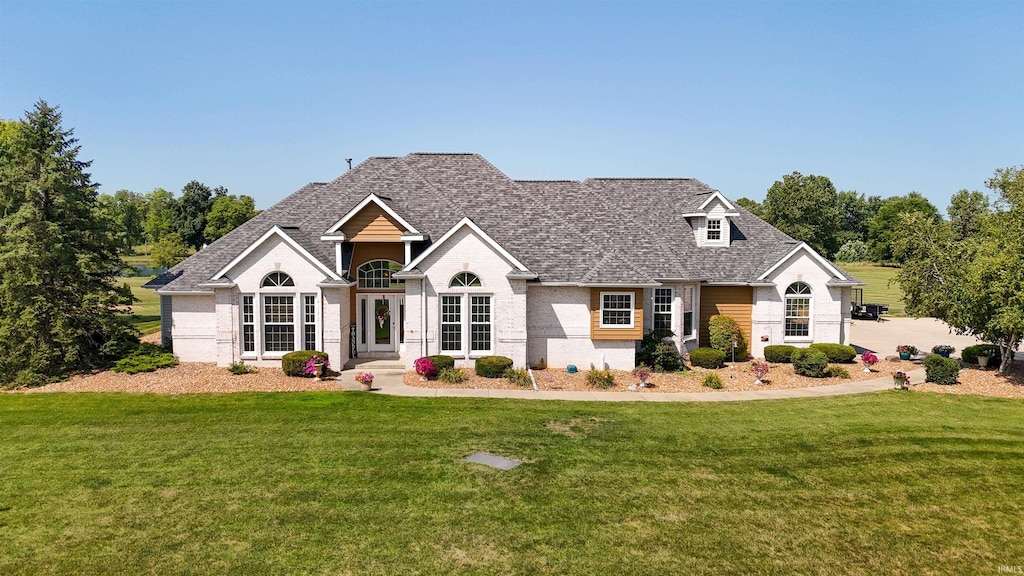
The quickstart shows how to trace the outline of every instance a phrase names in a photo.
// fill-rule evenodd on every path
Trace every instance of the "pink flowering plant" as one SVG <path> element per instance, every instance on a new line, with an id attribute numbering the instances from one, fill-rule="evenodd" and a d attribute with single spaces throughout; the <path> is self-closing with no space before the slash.
<path id="1" fill-rule="evenodd" d="M 632 372 L 633 376 L 639 379 L 642 384 L 646 384 L 652 373 L 651 368 L 645 364 L 642 363 L 636 366 Z"/>
<path id="2" fill-rule="evenodd" d="M 373 372 L 358 372 L 355 377 L 356 381 L 362 384 L 366 384 L 368 385 L 373 383 L 374 377 Z"/>
<path id="3" fill-rule="evenodd" d="M 323 368 L 325 370 L 331 368 L 328 359 L 315 354 L 306 361 L 304 372 L 307 374 L 317 376 L 319 368 Z"/>
<path id="4" fill-rule="evenodd" d="M 750 364 L 751 373 L 755 375 L 755 378 L 759 381 L 763 380 L 768 374 L 771 367 L 769 363 L 765 361 L 755 361 Z"/>
<path id="5" fill-rule="evenodd" d="M 433 361 L 425 357 L 420 357 L 414 363 L 414 367 L 417 374 L 424 378 L 432 378 L 436 376 L 437 372 L 436 368 L 434 365 Z"/>
<path id="6" fill-rule="evenodd" d="M 869 351 L 862 354 L 862 362 L 865 367 L 865 369 L 869 369 L 873 366 L 879 362 L 879 358 L 872 352 Z"/>

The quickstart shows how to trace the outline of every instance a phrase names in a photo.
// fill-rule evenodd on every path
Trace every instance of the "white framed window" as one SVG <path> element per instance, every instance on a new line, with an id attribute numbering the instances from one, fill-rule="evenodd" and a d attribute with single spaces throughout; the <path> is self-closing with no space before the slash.
<path id="1" fill-rule="evenodd" d="M 241 296 L 241 352 L 244 354 L 254 354 L 256 350 L 255 333 L 255 309 L 254 296 L 251 294 L 245 294 Z"/>
<path id="2" fill-rule="evenodd" d="M 290 295 L 266 294 L 263 297 L 263 337 L 264 351 L 270 353 L 295 351 L 295 315 L 294 296 Z"/>
<path id="3" fill-rule="evenodd" d="M 265 277 L 261 283 L 261 287 L 294 287 L 294 281 L 289 275 L 282 272 L 272 272 Z"/>
<path id="4" fill-rule="evenodd" d="M 672 311 L 674 296 L 674 292 L 672 288 L 655 288 L 653 296 L 653 331 L 674 331 L 672 325 Z"/>
<path id="5" fill-rule="evenodd" d="M 600 328 L 634 328 L 634 300 L 635 294 L 631 292 L 601 292 L 600 321 Z"/>
<path id="6" fill-rule="evenodd" d="M 723 221 L 720 219 L 707 219 L 706 236 L 706 240 L 710 242 L 717 242 L 722 240 L 722 227 Z"/>
<path id="7" fill-rule="evenodd" d="M 440 352 L 461 355 L 487 355 L 493 352 L 494 323 L 492 302 L 494 298 L 489 294 L 448 294 L 440 296 Z"/>
<path id="8" fill-rule="evenodd" d="M 785 295 L 785 326 L 784 337 L 789 338 L 810 338 L 810 324 L 812 293 L 811 288 L 803 282 L 795 282 L 787 287 Z"/>
<path id="9" fill-rule="evenodd" d="M 694 292 L 693 287 L 686 287 L 683 292 L 683 314 L 682 335 L 684 338 L 694 336 L 694 330 L 693 296 Z"/>
<path id="10" fill-rule="evenodd" d="M 441 303 L 441 319 L 440 323 L 441 331 L 441 352 L 448 352 L 461 353 L 463 349 L 462 344 L 462 295 L 443 295 L 440 297 Z"/>
<path id="11" fill-rule="evenodd" d="M 366 262 L 357 268 L 357 283 L 359 288 L 374 289 L 395 289 L 400 288 L 404 289 L 405 284 L 404 280 L 395 279 L 391 276 L 402 269 L 402 265 L 393 261 L 380 259 Z"/>
<path id="12" fill-rule="evenodd" d="M 303 350 L 317 350 L 316 302 L 316 296 L 309 294 L 303 294 Z"/>
<path id="13" fill-rule="evenodd" d="M 449 287 L 478 287 L 482 286 L 480 279 L 476 274 L 469 272 L 462 272 L 453 276 L 449 284 Z"/>

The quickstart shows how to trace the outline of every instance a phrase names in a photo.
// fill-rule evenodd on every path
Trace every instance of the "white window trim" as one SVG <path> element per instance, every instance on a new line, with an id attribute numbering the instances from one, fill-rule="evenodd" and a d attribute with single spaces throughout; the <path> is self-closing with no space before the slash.
<path id="1" fill-rule="evenodd" d="M 717 218 L 707 217 L 705 224 L 705 241 L 709 244 L 718 244 L 723 242 L 724 238 L 724 218 Z M 712 231 L 711 225 L 713 222 L 718 223 L 718 228 L 714 231 L 718 231 L 718 238 L 713 238 L 709 235 Z"/>
<path id="2" fill-rule="evenodd" d="M 314 311 L 314 350 L 318 351 L 322 351 L 322 342 L 320 325 L 321 311 L 321 302 L 318 294 L 312 292 L 300 293 L 300 298 L 302 301 L 302 316 L 300 324 L 300 329 L 303 333 L 299 339 L 301 345 L 300 350 L 305 350 L 305 297 L 313 297 Z"/>
<path id="3" fill-rule="evenodd" d="M 260 343 L 258 315 L 259 309 L 258 301 L 259 295 L 255 293 L 240 293 L 238 300 L 239 337 L 238 341 L 240 358 L 245 359 L 255 359 L 259 358 Z M 244 328 L 246 324 L 244 320 L 244 306 L 243 302 L 246 297 L 252 298 L 253 318 L 251 325 L 253 328 L 253 351 L 245 351 L 244 334 Z"/>
<path id="4" fill-rule="evenodd" d="M 599 327 L 602 329 L 633 329 L 635 326 L 635 293 L 631 291 L 627 292 L 617 291 L 601 291 L 599 303 Z M 622 324 L 604 324 L 605 299 L 605 295 L 612 296 L 619 296 L 624 295 L 629 297 L 630 307 L 629 305 L 630 317 L 630 321 L 628 325 Z M 612 309 L 615 310 L 622 310 L 620 309 Z"/>
<path id="5" fill-rule="evenodd" d="M 813 288 L 810 294 L 786 294 L 790 285 L 797 282 L 793 282 L 785 287 L 783 293 L 783 342 L 813 342 L 814 326 L 813 318 L 814 314 L 814 307 Z M 786 324 L 789 317 L 787 313 L 788 303 L 789 299 L 798 299 L 808 299 L 808 334 L 805 336 L 790 336 L 786 335 Z M 807 285 L 809 289 L 811 285 Z"/>
<path id="6" fill-rule="evenodd" d="M 658 313 L 657 308 L 657 292 L 660 290 L 669 290 L 669 330 L 676 332 L 673 328 L 677 326 L 676 322 L 675 289 L 672 287 L 659 287 L 652 290 L 652 330 L 656 330 Z"/>
<path id="7" fill-rule="evenodd" d="M 292 286 L 286 287 L 262 287 L 256 292 L 240 294 L 237 302 L 239 326 L 238 348 L 241 360 L 279 360 L 287 353 L 304 350 L 304 321 L 304 296 L 314 296 L 314 318 L 316 349 L 323 350 L 323 317 L 321 292 L 317 291 L 303 292 Z M 265 296 L 291 296 L 293 304 L 293 351 L 265 351 Z M 245 295 L 253 297 L 254 327 L 254 338 L 255 352 L 245 352 L 243 338 L 243 314 L 242 299 Z"/>
<path id="8" fill-rule="evenodd" d="M 489 292 L 467 291 L 465 287 L 460 287 L 458 292 L 449 292 L 438 294 L 437 305 L 438 314 L 437 331 L 437 346 L 439 354 L 449 355 L 455 358 L 472 359 L 493 355 L 495 351 L 496 328 L 497 324 L 495 316 L 495 295 Z M 488 350 L 472 350 L 472 309 L 471 296 L 485 296 L 490 298 L 490 338 Z M 460 337 L 461 346 L 460 350 L 444 350 L 442 333 L 443 303 L 443 297 L 458 297 L 460 305 Z"/>
<path id="9" fill-rule="evenodd" d="M 680 326 L 680 337 L 682 341 L 689 341 L 697 339 L 697 330 L 695 324 L 697 318 L 694 312 L 694 304 L 695 290 L 693 286 L 689 286 L 684 288 L 681 295 Z M 690 333 L 686 334 L 684 323 L 685 323 L 687 311 L 691 314 L 690 325 Z M 689 296 L 689 309 L 686 304 L 687 296 Z"/>

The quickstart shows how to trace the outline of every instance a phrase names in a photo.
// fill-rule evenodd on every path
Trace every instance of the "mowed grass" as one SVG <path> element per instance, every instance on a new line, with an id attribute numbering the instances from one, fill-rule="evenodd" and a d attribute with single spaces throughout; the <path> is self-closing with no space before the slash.
<path id="1" fill-rule="evenodd" d="M 128 319 L 129 323 L 137 329 L 144 335 L 159 331 L 160 327 L 160 306 L 159 297 L 154 290 L 142 288 L 142 285 L 151 280 L 152 276 L 141 277 L 136 276 L 119 279 L 119 283 L 126 283 L 131 287 L 132 293 L 138 301 L 134 303 L 136 307 Z"/>
<path id="2" fill-rule="evenodd" d="M 903 301 L 903 293 L 898 284 L 894 282 L 890 285 L 890 281 L 894 278 L 899 269 L 895 267 L 885 266 L 869 262 L 853 263 L 843 262 L 840 266 L 867 284 L 863 287 L 864 303 L 888 303 L 891 316 L 905 316 L 905 305 Z"/>
<path id="3" fill-rule="evenodd" d="M 0 574 L 262 574 L 279 573 L 386 574 L 529 574 L 822 573 L 867 574 L 995 573 L 1000 565 L 1019 565 L 1024 557 L 1024 401 L 897 392 L 819 399 L 704 404 L 578 403 L 473 399 L 417 399 L 342 392 L 213 395 L 3 394 L 0 402 Z M 525 464 L 508 472 L 460 461 L 476 449 L 525 460 Z"/>

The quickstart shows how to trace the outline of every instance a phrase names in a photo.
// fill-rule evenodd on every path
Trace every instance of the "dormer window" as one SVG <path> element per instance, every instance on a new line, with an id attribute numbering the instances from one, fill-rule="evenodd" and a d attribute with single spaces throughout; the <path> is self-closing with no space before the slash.
<path id="1" fill-rule="evenodd" d="M 709 219 L 707 222 L 707 234 L 706 239 L 710 242 L 720 242 L 722 239 L 722 219 Z"/>

